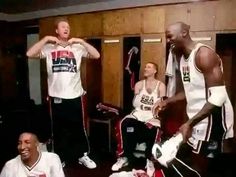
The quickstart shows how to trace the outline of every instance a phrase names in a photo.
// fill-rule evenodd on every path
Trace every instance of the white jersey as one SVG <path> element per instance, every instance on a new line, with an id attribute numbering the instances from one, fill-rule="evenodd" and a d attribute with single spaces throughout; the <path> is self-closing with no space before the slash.
<path id="1" fill-rule="evenodd" d="M 209 95 L 206 85 L 204 77 L 200 70 L 196 67 L 195 62 L 195 58 L 196 54 L 200 47 L 204 46 L 209 47 L 203 44 L 198 43 L 192 51 L 186 60 L 183 56 L 181 59 L 180 64 L 181 76 L 183 83 L 184 88 L 187 102 L 187 114 L 190 119 L 200 111 L 206 103 Z M 224 132 L 225 132 L 222 138 L 228 138 L 233 137 L 233 120 L 234 118 L 232 106 L 229 99 L 228 97 L 222 108 L 217 116 L 220 121 L 222 125 L 217 126 L 223 126 Z M 195 139 L 208 141 L 210 136 L 210 132 L 212 131 L 212 127 L 214 118 L 213 117 L 217 115 L 212 115 L 204 119 L 196 125 L 193 129 L 192 135 Z"/>
<path id="2" fill-rule="evenodd" d="M 31 167 L 26 166 L 22 163 L 20 155 L 13 159 L 8 161 L 3 168 L 0 177 L 65 177 L 62 167 L 61 162 L 58 155 L 54 153 L 46 152 L 41 152 L 39 157 L 35 164 Z"/>
<path id="3" fill-rule="evenodd" d="M 80 72 L 81 61 L 82 57 L 87 55 L 87 52 L 83 46 L 79 44 L 75 44 L 69 45 L 65 47 L 59 45 L 53 44 L 46 44 L 43 48 L 41 52 L 41 57 L 46 58 L 48 78 L 48 88 L 49 96 L 67 99 L 72 99 L 83 95 L 84 91 L 82 87 L 81 81 Z"/>
<path id="4" fill-rule="evenodd" d="M 155 103 L 159 100 L 160 100 L 159 91 L 160 81 L 158 81 L 155 88 L 152 93 L 148 93 L 146 89 L 146 82 L 147 81 L 143 80 L 143 87 L 139 93 L 137 94 L 133 100 L 133 103 L 134 109 L 129 116 L 128 114 L 127 117 L 132 117 L 139 120 L 139 121 L 146 122 L 154 118 L 154 116 L 152 110 L 153 107 Z M 159 120 L 158 121 L 159 123 Z"/>

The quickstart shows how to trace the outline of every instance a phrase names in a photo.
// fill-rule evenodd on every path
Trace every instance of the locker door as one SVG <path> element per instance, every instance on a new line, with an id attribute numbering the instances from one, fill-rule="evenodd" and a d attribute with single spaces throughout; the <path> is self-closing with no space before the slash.
<path id="1" fill-rule="evenodd" d="M 114 38 L 104 39 L 102 45 L 102 55 L 103 53 L 102 60 L 102 89 L 103 101 L 110 104 L 121 107 L 122 103 L 122 98 L 123 92 L 122 94 L 123 82 L 123 73 L 122 68 L 123 64 L 122 59 L 122 50 L 123 42 L 121 38 L 119 37 L 112 37 Z"/>

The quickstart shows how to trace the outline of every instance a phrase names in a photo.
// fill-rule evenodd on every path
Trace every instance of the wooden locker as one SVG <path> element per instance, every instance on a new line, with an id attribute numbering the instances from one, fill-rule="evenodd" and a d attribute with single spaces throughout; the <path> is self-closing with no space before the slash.
<path id="1" fill-rule="evenodd" d="M 142 36 L 141 47 L 141 70 L 140 75 L 142 78 L 143 74 L 143 70 L 147 62 L 153 62 L 157 64 L 158 66 L 158 79 L 159 79 L 164 82 L 165 80 L 165 55 L 166 57 L 165 51 L 165 47 L 166 45 L 165 40 L 165 36 L 162 32 L 162 34 L 154 35 L 146 35 Z"/>
<path id="2" fill-rule="evenodd" d="M 102 61 L 102 88 L 103 102 L 111 104 L 115 106 L 121 106 L 122 102 L 122 92 L 123 84 L 122 74 L 123 76 L 122 69 L 123 64 L 122 59 L 122 48 L 123 42 L 121 38 L 119 37 L 115 37 L 117 38 L 105 38 L 102 43 L 102 52 L 103 56 Z"/>
<path id="3" fill-rule="evenodd" d="M 89 37 L 100 36 L 103 34 L 102 23 L 102 13 L 85 13 L 87 14 L 82 14 L 72 15 L 68 16 L 68 19 L 71 26 L 71 36 L 80 37 Z"/>
<path id="4" fill-rule="evenodd" d="M 139 34 L 141 31 L 141 10 L 139 9 L 126 9 L 124 10 L 120 10 L 114 11 L 104 12 L 103 17 L 103 25 L 104 35 L 109 35 L 109 36 L 113 35 L 130 34 Z"/>
<path id="5" fill-rule="evenodd" d="M 214 30 L 215 21 L 216 13 L 216 6 L 217 2 L 215 1 L 211 2 L 205 2 L 197 3 L 186 5 L 187 14 L 188 20 L 188 24 L 191 26 L 190 31 L 209 31 Z"/>
<path id="6" fill-rule="evenodd" d="M 142 9 L 142 32 L 145 33 L 149 34 L 152 33 L 161 33 L 165 32 L 165 12 L 164 8 L 152 7 L 147 7 Z"/>

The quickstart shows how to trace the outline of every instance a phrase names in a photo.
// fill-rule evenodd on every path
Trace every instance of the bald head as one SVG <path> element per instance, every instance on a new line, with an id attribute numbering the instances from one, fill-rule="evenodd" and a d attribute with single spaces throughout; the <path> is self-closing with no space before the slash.
<path id="1" fill-rule="evenodd" d="M 190 29 L 190 25 L 185 24 L 187 23 L 181 22 L 177 22 L 174 24 L 173 25 L 179 26 L 180 29 L 183 30 L 189 31 Z"/>
<path id="2" fill-rule="evenodd" d="M 191 38 L 189 34 L 190 26 L 183 22 L 177 22 L 168 26 L 166 30 L 166 37 L 167 43 L 169 43 L 172 49 L 174 49 L 176 51 L 180 51 L 184 49 L 191 41 Z"/>
<path id="3" fill-rule="evenodd" d="M 167 31 L 173 31 L 177 33 L 185 32 L 185 33 L 189 34 L 190 26 L 183 22 L 176 22 L 172 24 L 167 27 Z"/>

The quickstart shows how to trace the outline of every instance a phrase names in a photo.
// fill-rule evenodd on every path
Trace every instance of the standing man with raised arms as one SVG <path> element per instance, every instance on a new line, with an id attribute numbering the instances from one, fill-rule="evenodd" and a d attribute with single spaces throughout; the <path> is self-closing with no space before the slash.
<path id="1" fill-rule="evenodd" d="M 46 36 L 30 48 L 27 52 L 27 56 L 31 58 L 35 57 L 42 58 L 46 58 L 48 78 L 48 93 L 50 97 L 51 103 L 53 122 L 53 131 L 54 135 L 55 151 L 60 157 L 63 162 L 68 163 L 73 163 L 78 160 L 79 163 L 84 165 L 89 168 L 95 168 L 96 166 L 95 162 L 88 157 L 89 149 L 89 144 L 87 135 L 85 130 L 83 118 L 83 108 L 81 100 L 81 96 L 85 94 L 81 83 L 80 68 L 82 58 L 92 58 L 97 59 L 101 56 L 96 49 L 81 38 L 70 38 L 70 26 L 68 20 L 65 18 L 58 18 L 55 22 L 55 31 L 58 36 Z"/>

